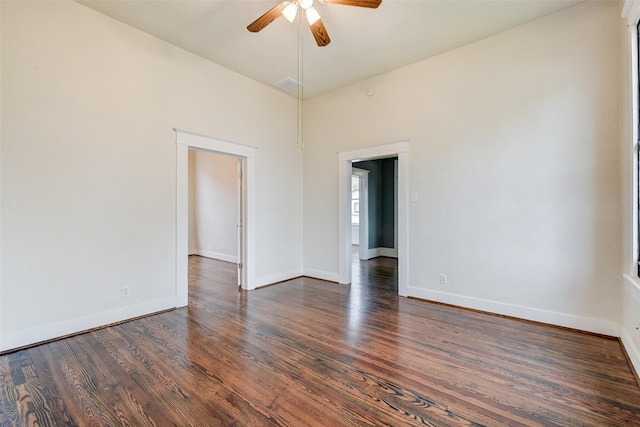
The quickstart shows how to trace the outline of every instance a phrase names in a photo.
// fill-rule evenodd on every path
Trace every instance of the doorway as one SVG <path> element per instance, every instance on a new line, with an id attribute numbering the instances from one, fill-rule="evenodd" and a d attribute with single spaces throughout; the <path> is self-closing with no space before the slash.
<path id="1" fill-rule="evenodd" d="M 352 185 L 351 199 L 352 209 L 352 244 L 357 240 L 364 241 L 359 246 L 360 260 L 367 260 L 381 256 L 386 257 L 397 258 L 397 157 L 376 159 L 369 159 L 356 162 L 352 162 Z M 353 191 L 354 187 L 358 187 L 361 181 L 364 188 L 360 191 Z M 360 220 L 362 217 L 362 224 L 354 223 L 354 219 Z M 358 214 L 353 212 L 355 205 L 359 210 Z"/>
<path id="2" fill-rule="evenodd" d="M 338 156 L 339 184 L 339 249 L 338 253 L 339 269 L 339 282 L 345 284 L 351 283 L 352 265 L 351 187 L 352 163 L 358 161 L 393 157 L 397 157 L 397 232 L 395 237 L 398 261 L 398 294 L 402 296 L 408 296 L 408 209 L 408 157 L 409 141 L 403 141 L 394 143 L 340 152 Z"/>
<path id="3" fill-rule="evenodd" d="M 242 263 L 241 258 L 241 220 L 240 215 L 242 195 L 241 176 L 242 160 L 234 156 L 224 155 L 212 152 L 193 149 L 189 149 L 189 256 L 195 255 L 235 264 L 240 267 Z M 241 286 L 241 274 L 238 270 L 237 284 Z"/>
<path id="4" fill-rule="evenodd" d="M 358 255 L 360 260 L 368 259 L 369 237 L 369 201 L 369 170 L 352 167 L 351 204 L 351 239 L 352 245 L 358 245 Z"/>
<path id="5" fill-rule="evenodd" d="M 188 276 L 189 230 L 188 226 L 189 204 L 189 149 L 196 149 L 201 151 L 217 153 L 237 158 L 242 172 L 238 179 L 242 189 L 239 203 L 239 223 L 241 227 L 239 250 L 238 257 L 239 271 L 238 275 L 242 289 L 249 290 L 255 289 L 255 240 L 254 235 L 255 213 L 255 147 L 223 140 L 176 129 L 177 138 L 176 143 L 177 162 L 176 167 L 176 307 L 188 306 Z"/>

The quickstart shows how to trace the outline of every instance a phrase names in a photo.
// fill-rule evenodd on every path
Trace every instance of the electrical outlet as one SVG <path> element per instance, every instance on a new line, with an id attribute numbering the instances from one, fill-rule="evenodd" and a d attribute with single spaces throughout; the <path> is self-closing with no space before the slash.
<path id="1" fill-rule="evenodd" d="M 128 297 L 129 295 L 129 286 L 122 286 L 121 289 L 121 296 L 124 297 Z"/>
<path id="2" fill-rule="evenodd" d="M 448 282 L 447 275 L 443 273 L 440 273 L 439 278 L 440 284 L 447 284 Z"/>

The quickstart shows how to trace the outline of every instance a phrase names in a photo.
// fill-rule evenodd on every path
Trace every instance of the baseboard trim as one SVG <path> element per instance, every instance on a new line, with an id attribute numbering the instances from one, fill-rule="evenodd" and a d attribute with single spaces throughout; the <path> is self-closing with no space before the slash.
<path id="1" fill-rule="evenodd" d="M 233 255 L 224 254 L 200 249 L 189 249 L 189 255 L 196 255 L 204 257 L 232 263 L 238 263 L 238 257 Z"/>
<path id="2" fill-rule="evenodd" d="M 640 386 L 640 349 L 637 348 L 633 341 L 629 332 L 626 328 L 620 328 L 620 340 L 635 372 L 635 375 L 638 380 Z"/>
<path id="3" fill-rule="evenodd" d="M 339 283 L 339 276 L 337 273 L 333 273 L 315 269 L 305 268 L 304 271 L 304 276 L 331 282 Z"/>
<path id="4" fill-rule="evenodd" d="M 640 323 L 640 313 L 638 309 L 640 308 L 640 281 L 635 275 L 623 274 L 624 285 L 623 296 L 623 315 L 621 321 L 620 334 L 621 342 L 634 369 L 640 385 L 640 341 L 638 338 L 638 332 L 636 329 Z"/>
<path id="5" fill-rule="evenodd" d="M 383 248 L 379 248 L 378 247 L 380 256 L 394 258 L 398 258 L 397 249 L 395 248 L 389 248 L 381 247 Z"/>
<path id="6" fill-rule="evenodd" d="M 378 257 L 385 257 L 398 258 L 397 249 L 393 248 L 377 247 L 379 248 L 373 248 L 366 250 L 366 256 L 363 260 L 367 260 L 372 259 Z"/>
<path id="7" fill-rule="evenodd" d="M 260 277 L 256 277 L 256 284 L 255 288 L 258 288 L 289 280 L 295 278 L 299 277 L 303 275 L 301 269 L 296 269 L 283 272 Z"/>
<path id="8" fill-rule="evenodd" d="M 97 328 L 171 309 L 176 308 L 176 298 L 173 296 L 152 301 L 76 318 L 66 320 L 15 332 L 0 335 L 0 352 L 3 352 L 28 346 L 91 330 Z"/>
<path id="9" fill-rule="evenodd" d="M 418 298 L 497 314 L 579 330 L 614 337 L 620 337 L 620 327 L 617 322 L 574 315 L 499 302 L 420 288 L 408 287 L 408 296 Z"/>

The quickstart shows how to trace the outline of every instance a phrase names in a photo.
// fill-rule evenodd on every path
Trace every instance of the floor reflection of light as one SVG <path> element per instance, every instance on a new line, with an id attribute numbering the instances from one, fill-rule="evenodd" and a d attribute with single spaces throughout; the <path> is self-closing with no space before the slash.
<path id="1" fill-rule="evenodd" d="M 366 261 L 360 261 L 358 246 L 352 245 L 352 278 L 348 294 L 348 301 L 345 314 L 345 338 L 352 345 L 363 345 L 367 338 L 367 328 L 371 323 L 376 321 L 376 306 L 379 302 L 378 292 L 390 293 L 384 304 L 397 306 L 398 302 L 397 287 L 397 263 L 387 258 L 379 258 Z M 386 325 L 385 327 L 394 328 L 398 325 Z"/>
<path id="2" fill-rule="evenodd" d="M 349 295 L 348 316 L 348 332 L 350 340 L 359 340 L 359 334 L 362 323 L 362 287 L 356 284 L 352 284 Z"/>

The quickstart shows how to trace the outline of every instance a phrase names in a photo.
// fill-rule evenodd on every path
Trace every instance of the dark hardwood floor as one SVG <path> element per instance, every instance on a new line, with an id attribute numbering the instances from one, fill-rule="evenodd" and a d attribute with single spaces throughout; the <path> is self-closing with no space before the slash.
<path id="1" fill-rule="evenodd" d="M 640 426 L 640 391 L 618 341 L 563 329 L 397 297 L 394 260 L 382 258 L 354 266 L 354 283 L 347 287 L 304 277 L 250 292 L 240 292 L 235 286 L 235 265 L 192 256 L 190 262 L 190 307 L 180 309 L 0 356 L 0 426 L 117 426 L 214 426 L 221 425 L 354 426 L 358 425 L 503 426 Z"/>
<path id="2" fill-rule="evenodd" d="M 352 284 L 354 287 L 362 287 L 366 289 L 374 288 L 378 290 L 392 292 L 398 294 L 398 267 L 397 258 L 381 257 L 366 261 L 359 261 L 359 251 L 357 245 L 352 245 Z"/>

